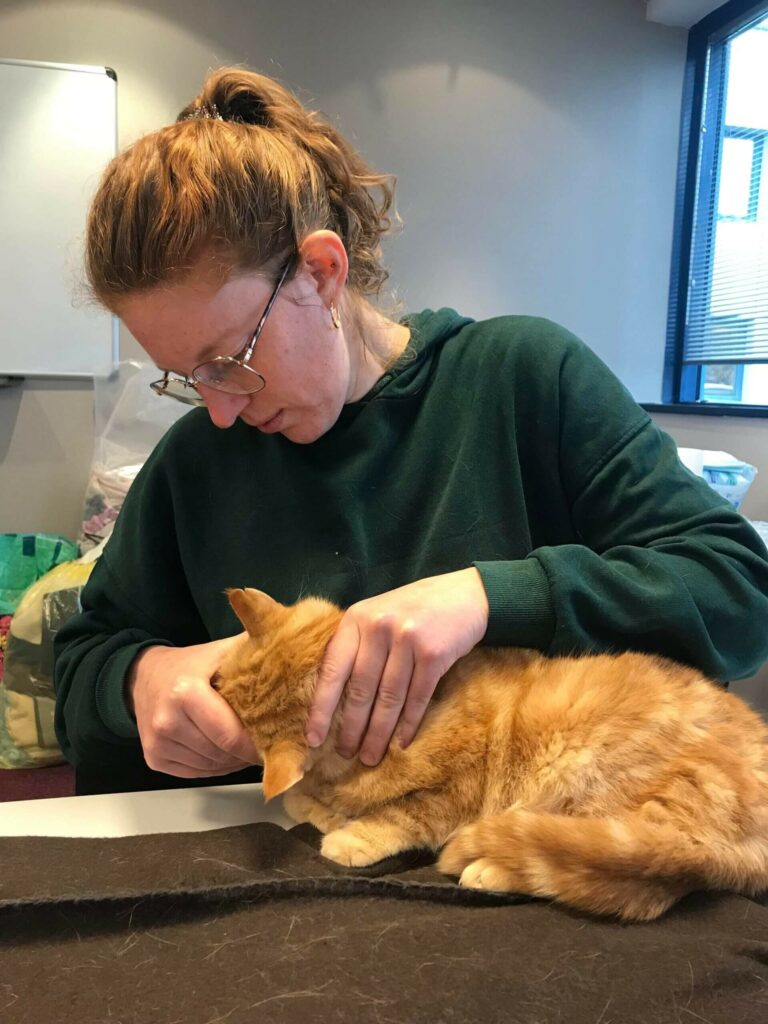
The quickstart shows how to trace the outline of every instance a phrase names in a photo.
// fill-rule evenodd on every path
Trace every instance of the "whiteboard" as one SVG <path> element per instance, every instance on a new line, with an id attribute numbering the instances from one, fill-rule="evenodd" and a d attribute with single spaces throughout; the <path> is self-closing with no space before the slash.
<path id="1" fill-rule="evenodd" d="M 118 319 L 83 300 L 83 241 L 87 209 L 105 165 L 115 155 L 117 143 L 116 76 L 109 68 L 45 63 L 0 59 L 0 377 L 12 376 L 81 377 L 111 373 L 118 361 Z"/>

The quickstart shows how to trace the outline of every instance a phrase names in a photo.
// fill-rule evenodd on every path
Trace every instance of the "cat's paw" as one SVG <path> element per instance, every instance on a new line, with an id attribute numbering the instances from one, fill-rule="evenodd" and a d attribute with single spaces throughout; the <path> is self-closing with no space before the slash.
<path id="1" fill-rule="evenodd" d="M 347 829 L 342 828 L 332 832 L 325 836 L 321 845 L 320 851 L 323 856 L 339 864 L 346 866 L 359 867 L 368 866 L 377 862 L 387 855 L 378 844 Z"/>
<path id="2" fill-rule="evenodd" d="M 309 799 L 304 794 L 296 792 L 294 788 L 286 792 L 283 796 L 283 808 L 288 816 L 292 818 L 297 824 L 310 821 L 309 812 Z"/>
<path id="3" fill-rule="evenodd" d="M 327 833 L 340 828 L 346 823 L 346 819 L 341 815 L 337 814 L 312 797 L 294 790 L 290 790 L 283 796 L 283 807 L 287 814 L 298 823 L 308 822 L 313 825 L 321 832 Z"/>
<path id="4" fill-rule="evenodd" d="M 448 840 L 439 857 L 437 866 L 440 871 L 446 874 L 460 876 L 466 867 L 481 856 L 478 839 L 476 825 L 472 824 L 461 828 Z"/>
<path id="5" fill-rule="evenodd" d="M 461 887 L 501 892 L 519 891 L 515 875 L 509 870 L 486 858 L 482 858 L 467 865 L 462 872 L 459 881 Z"/>
<path id="6" fill-rule="evenodd" d="M 462 887 L 498 891 L 520 891 L 521 880 L 519 873 L 486 855 L 484 848 L 482 827 L 478 822 L 459 829 L 444 847 L 438 860 L 437 867 L 441 872 L 459 877 L 459 883 Z"/>

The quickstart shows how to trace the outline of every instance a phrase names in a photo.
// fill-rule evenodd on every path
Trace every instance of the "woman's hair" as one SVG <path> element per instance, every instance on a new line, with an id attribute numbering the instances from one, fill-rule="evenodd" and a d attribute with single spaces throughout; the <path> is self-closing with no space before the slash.
<path id="1" fill-rule="evenodd" d="M 380 261 L 380 238 L 389 228 L 395 178 L 374 172 L 339 132 L 317 113 L 308 110 L 286 89 L 270 78 L 238 68 L 225 68 L 209 74 L 199 95 L 181 112 L 176 122 L 138 140 L 109 163 L 90 207 L 86 237 L 86 270 L 93 298 L 112 310 L 129 294 L 183 277 L 203 255 L 211 254 L 226 270 L 262 270 L 274 276 L 296 253 L 303 238 L 316 229 L 331 229 L 339 234 L 349 256 L 348 285 L 359 298 L 377 293 L 388 276 Z"/>

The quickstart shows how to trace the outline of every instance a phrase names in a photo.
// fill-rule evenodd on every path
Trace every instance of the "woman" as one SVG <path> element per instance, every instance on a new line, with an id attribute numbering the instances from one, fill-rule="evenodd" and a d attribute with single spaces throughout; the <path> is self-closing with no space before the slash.
<path id="1" fill-rule="evenodd" d="M 57 732 L 65 753 L 76 765 L 80 793 L 252 778 L 256 756 L 240 723 L 210 684 L 238 626 L 222 592 L 228 586 L 257 586 L 287 604 L 310 592 L 327 596 L 349 609 L 327 651 L 308 728 L 310 744 L 322 743 L 342 692 L 345 704 L 338 749 L 375 765 L 396 729 L 401 744 L 411 741 L 440 676 L 477 643 L 521 645 L 553 654 L 628 648 L 656 652 L 697 666 L 719 680 L 748 675 L 768 656 L 768 567 L 765 548 L 746 522 L 679 463 L 675 448 L 598 359 L 562 328 L 538 319 L 508 316 L 478 324 L 448 309 L 389 320 L 368 301 L 386 279 L 378 255 L 393 197 L 390 179 L 373 172 L 336 131 L 275 82 L 237 68 L 215 72 L 177 122 L 137 142 L 108 166 L 88 219 L 87 266 L 94 295 L 121 318 L 163 373 L 154 390 L 205 407 L 184 417 L 160 443 L 131 489 L 110 542 L 83 593 L 83 612 L 60 632 L 57 647 Z"/>

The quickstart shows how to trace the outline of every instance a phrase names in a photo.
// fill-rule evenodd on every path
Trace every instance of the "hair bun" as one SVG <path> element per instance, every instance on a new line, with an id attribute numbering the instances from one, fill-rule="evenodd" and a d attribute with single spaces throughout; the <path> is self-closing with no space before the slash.
<path id="1" fill-rule="evenodd" d="M 265 104 L 263 98 L 244 88 L 219 99 L 218 102 L 214 96 L 214 101 L 224 121 L 232 121 L 264 127 L 272 127 L 272 121 Z"/>
<path id="2" fill-rule="evenodd" d="M 211 74 L 205 84 L 202 92 L 178 114 L 177 121 L 193 118 L 209 118 L 264 127 L 274 127 L 274 120 L 268 109 L 265 95 L 256 89 L 261 77 L 254 74 L 243 75 L 237 73 L 237 69 L 228 69 L 221 72 Z"/>

